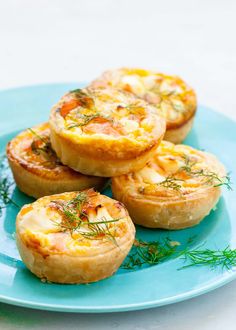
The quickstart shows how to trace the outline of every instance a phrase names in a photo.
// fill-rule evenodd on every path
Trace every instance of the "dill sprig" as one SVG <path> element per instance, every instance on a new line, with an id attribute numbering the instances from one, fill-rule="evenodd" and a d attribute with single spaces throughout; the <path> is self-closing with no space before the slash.
<path id="1" fill-rule="evenodd" d="M 209 171 L 208 172 L 201 169 L 201 170 L 193 172 L 192 173 L 193 176 L 198 177 L 204 177 L 205 179 L 204 184 L 207 185 L 213 185 L 214 187 L 225 186 L 228 190 L 232 190 L 231 184 L 231 179 L 228 173 L 225 177 L 219 177 L 215 172 Z"/>
<path id="2" fill-rule="evenodd" d="M 208 267 L 211 269 L 215 269 L 219 268 L 229 270 L 236 266 L 236 249 L 232 249 L 228 246 L 222 250 L 218 249 L 198 249 L 192 250 L 188 248 L 189 244 L 191 244 L 194 238 L 190 238 L 187 242 L 187 246 L 184 250 L 179 249 L 178 247 L 181 243 L 172 241 L 168 238 L 163 239 L 165 240 L 146 242 L 137 239 L 132 249 L 131 254 L 129 254 L 125 261 L 122 265 L 122 268 L 131 270 L 135 270 L 143 266 L 152 266 L 174 258 L 179 258 L 183 259 L 186 264 L 179 268 L 179 270 L 195 266 L 203 266 Z"/>
<path id="3" fill-rule="evenodd" d="M 67 129 L 71 129 L 77 127 L 81 127 L 85 126 L 94 119 L 99 118 L 104 119 L 108 121 L 113 123 L 113 119 L 110 117 L 106 115 L 104 115 L 97 111 L 93 113 L 89 114 L 86 114 L 80 113 L 80 109 L 79 109 L 76 114 L 77 118 L 80 121 L 71 124 L 67 126 Z"/>
<path id="4" fill-rule="evenodd" d="M 67 203 L 68 206 L 73 205 L 75 205 L 77 209 L 81 209 L 82 204 L 86 202 L 87 202 L 87 194 L 84 192 L 79 192 L 76 197 L 71 200 Z"/>
<path id="5" fill-rule="evenodd" d="M 173 107 L 175 111 L 179 113 L 183 113 L 186 112 L 186 107 L 181 103 L 182 104 L 177 104 L 172 96 L 176 97 L 177 95 L 178 99 L 178 100 L 182 101 L 182 96 L 177 90 L 173 90 L 160 92 L 160 91 L 159 87 L 154 86 L 150 91 L 155 94 L 159 97 L 159 102 L 154 105 L 161 111 L 162 104 L 166 103 Z"/>
<path id="6" fill-rule="evenodd" d="M 88 123 L 94 119 L 98 118 L 102 118 L 112 122 L 112 119 L 108 116 L 103 115 L 98 111 L 97 110 L 95 106 L 95 102 L 93 96 L 87 89 L 85 93 L 82 89 L 76 89 L 71 91 L 69 92 L 73 94 L 74 94 L 75 98 L 79 101 L 79 106 L 83 108 L 89 109 L 92 113 L 87 114 L 81 113 L 81 108 L 77 108 L 76 116 L 78 120 L 78 123 L 77 121 L 68 125 L 66 129 L 71 129 L 77 127 L 82 127 L 87 125 Z"/>
<path id="7" fill-rule="evenodd" d="M 49 137 L 46 137 L 41 135 L 36 132 L 31 128 L 28 128 L 28 130 L 36 137 L 34 138 L 31 144 L 31 148 L 32 152 L 38 155 L 42 154 L 46 159 L 48 163 L 61 164 L 55 152 L 52 148 L 51 143 Z M 40 140 L 41 144 L 38 143 Z"/>
<path id="8" fill-rule="evenodd" d="M 229 174 L 225 175 L 227 176 L 220 177 L 216 172 L 210 171 L 204 169 L 194 170 L 194 166 L 198 163 L 197 162 L 192 160 L 185 154 L 181 155 L 184 159 L 185 163 L 179 170 L 179 172 L 184 171 L 189 175 L 193 177 L 200 177 L 205 178 L 205 180 L 202 184 L 209 185 L 213 185 L 214 187 L 225 186 L 228 190 L 232 190 L 231 184 L 232 185 L 231 179 Z"/>
<path id="9" fill-rule="evenodd" d="M 85 92 L 81 89 L 76 89 L 69 92 L 73 94 L 75 94 L 74 95 L 78 101 L 79 99 L 80 106 L 87 108 L 92 108 L 96 105 L 95 104 L 94 100 L 91 94 L 87 91 Z"/>
<path id="10" fill-rule="evenodd" d="M 17 207 L 17 208 L 21 208 L 19 206 L 11 197 L 12 190 L 14 186 L 14 182 L 8 173 L 8 165 L 6 156 L 5 155 L 0 158 L 0 214 L 1 216 L 3 209 L 4 209 L 8 206 L 7 205 L 11 204 Z"/>
<path id="11" fill-rule="evenodd" d="M 113 223 L 118 221 L 121 219 L 114 219 L 108 220 L 104 219 L 103 221 L 101 218 L 101 221 L 95 222 L 90 222 L 86 223 L 90 231 L 88 232 L 83 231 L 79 231 L 79 235 L 80 233 L 83 237 L 92 239 L 101 239 L 105 238 L 112 241 L 114 244 L 118 246 L 115 236 L 111 231 L 109 227 L 108 223 Z M 103 226 L 101 226 L 102 223 Z"/>
<path id="12" fill-rule="evenodd" d="M 61 201 L 52 201 L 52 206 L 56 207 L 56 208 L 63 216 L 63 221 L 56 224 L 58 225 L 65 231 L 70 230 L 71 234 L 75 231 L 79 229 L 84 217 L 87 218 L 86 214 L 82 212 L 82 208 L 85 202 L 87 202 L 87 197 L 86 193 L 82 192 L 79 192 L 76 197 L 70 200 L 69 202 L 65 203 Z"/>
<path id="13" fill-rule="evenodd" d="M 181 253 L 182 257 L 188 264 L 180 268 L 181 269 L 190 268 L 188 267 L 197 266 L 206 266 L 212 268 L 210 269 L 215 269 L 219 267 L 223 269 L 225 269 L 230 270 L 231 268 L 236 266 L 236 249 L 231 249 L 228 245 L 225 249 L 221 250 L 217 249 L 218 250 L 212 250 L 208 249 L 202 250 L 186 250 Z"/>
<path id="14" fill-rule="evenodd" d="M 191 177 L 199 178 L 203 178 L 203 180 L 202 184 L 205 185 L 209 185 L 214 187 L 225 186 L 228 190 L 232 190 L 231 184 L 231 179 L 228 173 L 226 176 L 221 177 L 215 172 L 204 169 L 195 170 L 194 167 L 197 163 L 195 160 L 193 160 L 185 154 L 181 155 L 181 156 L 184 160 L 184 165 L 180 167 L 176 174 L 175 175 L 180 173 L 184 171 L 185 172 Z M 182 188 L 181 184 L 184 180 L 178 178 L 173 175 L 170 175 L 165 178 L 165 180 L 156 184 L 158 186 L 160 186 L 181 192 L 181 188 Z"/>
<path id="15" fill-rule="evenodd" d="M 158 183 L 155 185 L 161 186 L 165 188 L 169 188 L 177 191 L 180 191 L 181 187 L 182 187 L 181 184 L 178 183 L 184 180 L 180 179 L 179 179 L 172 176 L 167 176 L 164 181 Z"/>
<path id="16" fill-rule="evenodd" d="M 14 183 L 10 181 L 8 177 L 2 177 L 4 178 L 0 178 L 0 216 L 2 213 L 3 209 L 4 209 L 8 206 L 6 205 L 12 204 L 18 208 L 20 208 L 16 202 L 11 198 L 11 193 Z"/>
<path id="17" fill-rule="evenodd" d="M 36 137 L 37 137 L 38 140 L 40 140 L 46 144 L 48 143 L 48 139 L 47 139 L 36 132 L 31 128 L 28 128 L 29 131 Z"/>
<path id="18" fill-rule="evenodd" d="M 157 241 L 145 242 L 141 240 L 136 240 L 131 253 L 122 265 L 122 268 L 127 269 L 134 270 L 144 265 L 148 265 L 150 266 L 158 264 L 172 257 L 176 251 L 178 244 L 172 244 L 170 238 L 166 238 L 161 241 Z"/>
<path id="19" fill-rule="evenodd" d="M 78 118 L 79 116 L 80 122 L 72 124 L 67 127 L 69 129 L 71 129 L 75 127 L 81 127 L 86 125 L 91 121 L 96 118 L 102 117 L 100 116 L 102 115 L 98 112 L 97 112 L 93 114 L 87 114 L 77 113 Z"/>
<path id="20" fill-rule="evenodd" d="M 59 201 L 51 201 L 61 213 L 63 216 L 62 222 L 56 223 L 63 231 L 68 231 L 72 234 L 76 232 L 85 238 L 90 239 L 103 239 L 104 237 L 112 241 L 116 244 L 116 240 L 114 235 L 111 231 L 109 227 L 109 223 L 113 223 L 118 221 L 121 219 L 108 219 L 102 218 L 98 221 L 95 222 L 89 221 L 89 217 L 83 209 L 86 203 L 88 202 L 86 193 L 80 191 L 75 198 L 66 203 L 63 203 Z M 89 231 L 84 230 L 84 226 L 88 227 Z"/>
<path id="21" fill-rule="evenodd" d="M 31 144 L 31 147 L 32 151 L 36 154 L 40 154 L 40 152 L 43 152 L 48 154 L 50 152 L 54 150 L 52 150 L 50 140 L 40 135 L 31 128 L 28 128 L 28 129 L 36 138 L 35 140 L 34 138 Z M 42 143 L 42 145 L 40 146 L 38 145 L 38 141 L 41 141 Z"/>

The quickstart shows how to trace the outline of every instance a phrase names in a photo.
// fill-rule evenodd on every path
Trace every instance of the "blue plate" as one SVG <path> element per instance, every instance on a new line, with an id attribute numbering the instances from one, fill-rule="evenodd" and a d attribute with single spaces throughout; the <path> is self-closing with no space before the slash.
<path id="1" fill-rule="evenodd" d="M 21 261 L 16 247 L 14 234 L 15 230 L 15 219 L 18 209 L 12 205 L 3 211 L 0 221 L 0 301 L 8 303 L 33 308 L 69 312 L 116 312 L 142 309 L 169 304 L 194 297 L 207 292 L 225 284 L 236 277 L 236 272 L 219 269 L 215 270 L 204 267 L 195 267 L 179 270 L 185 261 L 178 257 L 158 265 L 132 271 L 121 269 L 113 276 L 105 280 L 87 285 L 60 285 L 43 283 L 26 269 Z M 67 91 L 78 87 L 78 84 L 53 84 L 19 88 L 0 92 L 0 154 L 4 153 L 6 143 L 21 130 L 47 120 L 51 106 Z M 137 227 L 137 235 L 144 240 L 155 240 L 168 237 L 172 240 L 181 242 L 181 247 L 197 248 L 204 244 L 204 248 L 218 248 L 222 249 L 229 245 L 235 248 L 236 236 L 235 218 L 236 210 L 236 193 L 224 190 L 216 209 L 198 226 L 188 229 L 170 232 L 163 230 L 151 230 Z M 236 135 L 236 123 L 217 113 L 201 105 L 198 111 L 193 129 L 185 142 L 194 147 L 212 152 L 217 155 L 230 172 L 236 162 Z M 14 187 L 12 194 L 15 201 L 21 205 L 32 200 Z M 187 243 L 190 237 L 194 237 L 191 244 Z M 232 181 L 236 181 L 232 173 Z"/>

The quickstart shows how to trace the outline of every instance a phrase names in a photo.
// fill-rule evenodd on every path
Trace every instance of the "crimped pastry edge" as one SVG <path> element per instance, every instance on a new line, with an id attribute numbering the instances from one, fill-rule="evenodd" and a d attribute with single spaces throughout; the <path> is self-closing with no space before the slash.
<path id="1" fill-rule="evenodd" d="M 99 158 L 94 149 L 94 157 L 84 154 L 86 153 L 80 154 L 79 153 L 76 145 L 62 136 L 56 131 L 52 124 L 51 129 L 51 143 L 56 153 L 60 159 L 62 163 L 83 174 L 104 177 L 110 177 L 117 176 L 131 172 L 143 168 L 145 165 L 155 152 L 158 146 L 161 141 L 163 136 L 160 136 L 154 147 L 150 148 L 148 151 L 144 152 L 138 157 L 131 159 L 120 160 L 118 159 L 107 159 Z"/>
<path id="2" fill-rule="evenodd" d="M 30 271 L 41 279 L 57 283 L 66 283 L 70 284 L 77 283 L 86 283 L 95 282 L 110 276 L 117 270 L 129 252 L 133 244 L 135 237 L 135 228 L 124 206 L 122 206 L 122 212 L 126 213 L 124 220 L 126 222 L 127 230 L 124 235 L 120 235 L 117 239 L 117 245 L 114 243 L 104 245 L 102 244 L 94 249 L 94 247 L 86 247 L 86 253 L 77 252 L 79 253 L 75 255 L 73 251 L 50 251 L 50 249 L 40 250 L 36 244 L 28 244 L 24 237 L 27 233 L 21 230 L 21 220 L 24 215 L 21 215 L 21 210 L 19 213 L 16 220 L 16 239 L 19 252 L 24 263 Z M 33 203 L 35 205 L 41 205 L 42 202 L 51 200 L 63 194 L 45 197 Z M 102 195 L 104 197 L 112 203 L 117 203 L 117 201 Z"/>
<path id="3" fill-rule="evenodd" d="M 27 195 L 35 198 L 39 198 L 45 196 L 66 192 L 87 189 L 92 187 L 98 190 L 102 189 L 105 184 L 106 180 L 104 178 L 89 176 L 91 177 L 81 176 L 77 178 L 75 176 L 70 178 L 66 177 L 64 179 L 61 174 L 56 181 L 56 178 L 50 179 L 31 172 L 24 168 L 15 160 L 15 159 L 7 158 L 12 171 L 15 182 L 19 189 Z"/>
<path id="4" fill-rule="evenodd" d="M 148 198 L 144 195 L 129 191 L 129 186 L 123 182 L 122 176 L 116 178 L 112 178 L 112 190 L 114 198 L 123 203 L 126 207 L 134 223 L 150 228 L 160 228 L 173 230 L 186 228 L 196 225 L 204 219 L 216 205 L 221 195 L 221 187 L 207 186 L 202 188 L 188 195 L 186 195 L 177 199 L 168 198 L 164 199 L 160 199 L 157 197 L 150 197 Z M 198 150 L 198 153 L 203 154 L 207 159 L 209 161 L 217 165 L 219 172 L 222 176 L 226 174 L 226 171 L 222 163 L 219 162 L 215 155 Z"/>
<path id="5" fill-rule="evenodd" d="M 175 128 L 168 128 L 165 133 L 164 138 L 164 140 L 171 142 L 175 144 L 178 144 L 184 141 L 187 136 L 191 130 L 193 125 L 194 119 L 194 115 L 192 118 L 182 124 L 183 125 Z"/>
<path id="6" fill-rule="evenodd" d="M 105 184 L 106 180 L 103 178 L 91 176 L 86 176 L 76 172 L 72 170 L 67 171 L 58 173 L 52 170 L 45 169 L 45 172 L 42 167 L 37 167 L 37 165 L 31 164 L 30 161 L 23 160 L 15 153 L 13 140 L 25 138 L 24 137 L 25 130 L 18 135 L 14 139 L 8 143 L 6 150 L 8 161 L 14 177 L 16 183 L 20 190 L 26 194 L 35 198 L 39 198 L 45 196 L 64 192 L 80 190 L 93 187 L 98 190 L 102 188 Z M 35 127 L 42 126 L 47 124 L 42 124 Z"/>
<path id="7" fill-rule="evenodd" d="M 69 284 L 92 283 L 104 279 L 113 275 L 117 270 L 129 252 L 133 244 L 134 238 L 134 235 L 121 246 L 96 256 L 82 257 L 56 254 L 47 256 L 43 256 L 39 253 L 27 247 L 23 242 L 18 233 L 16 236 L 17 244 L 22 260 L 30 271 L 38 277 L 44 280 L 51 282 Z"/>
<path id="8" fill-rule="evenodd" d="M 143 197 L 131 195 L 126 191 L 122 192 L 122 182 L 117 178 L 112 178 L 112 190 L 114 198 L 122 202 L 127 208 L 131 218 L 135 224 L 150 228 L 159 228 L 173 230 L 191 227 L 196 225 L 206 217 L 215 206 L 220 198 L 221 190 L 219 187 L 211 187 L 201 190 L 201 192 L 197 192 L 186 198 L 175 200 L 162 201 L 146 199 L 144 195 Z"/>

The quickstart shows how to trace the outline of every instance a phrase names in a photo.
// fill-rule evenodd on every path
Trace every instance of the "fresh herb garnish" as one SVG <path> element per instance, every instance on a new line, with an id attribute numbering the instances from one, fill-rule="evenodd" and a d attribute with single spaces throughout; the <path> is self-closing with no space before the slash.
<path id="1" fill-rule="evenodd" d="M 70 110 L 76 109 L 75 113 L 73 113 L 73 117 L 69 119 L 73 122 L 67 124 L 67 129 L 71 129 L 77 127 L 81 127 L 85 126 L 89 123 L 94 119 L 98 118 L 113 122 L 113 120 L 110 116 L 102 114 L 100 111 L 97 111 L 95 104 L 94 98 L 90 90 L 83 91 L 82 89 L 75 89 L 70 92 L 74 97 L 78 103 L 78 106 L 71 109 Z M 90 111 L 87 113 L 83 113 L 85 109 Z M 66 112 L 67 115 L 70 111 L 68 113 Z"/>
<path id="2" fill-rule="evenodd" d="M 115 236 L 111 231 L 108 224 L 111 223 L 117 222 L 121 219 L 110 219 L 112 220 L 101 219 L 101 221 L 95 222 L 87 222 L 86 224 L 88 227 L 89 231 L 77 230 L 78 233 L 84 237 L 88 239 L 96 239 L 96 240 L 105 238 L 111 240 L 114 244 L 118 246 Z M 103 226 L 100 225 L 102 224 Z"/>
<path id="3" fill-rule="evenodd" d="M 172 257 L 176 251 L 178 244 L 171 244 L 171 239 L 167 238 L 162 241 L 157 241 L 145 242 L 141 240 L 136 240 L 131 252 L 131 254 L 127 257 L 126 261 L 122 264 L 122 268 L 133 270 L 142 266 L 143 265 L 150 265 L 150 266 L 158 264 Z"/>
<path id="4" fill-rule="evenodd" d="M 178 242 L 174 242 L 167 238 L 163 239 L 165 240 L 157 241 L 145 242 L 140 240 L 136 240 L 131 252 L 126 259 L 126 261 L 122 264 L 122 268 L 131 270 L 135 270 L 143 266 L 152 266 L 174 258 L 179 258 L 183 259 L 186 264 L 179 268 L 179 270 L 195 266 L 206 266 L 212 269 L 220 268 L 229 270 L 236 266 L 236 249 L 232 249 L 228 246 L 222 250 L 218 249 L 214 250 L 208 249 L 200 249 L 192 250 L 187 247 L 186 249 L 182 250 L 177 247 L 181 244 Z M 192 243 L 193 239 L 191 238 L 187 241 L 187 245 Z"/>
<path id="5" fill-rule="evenodd" d="M 109 122 L 113 123 L 113 119 L 108 116 L 104 115 L 99 112 L 92 113 L 90 114 L 86 114 L 80 113 L 80 110 L 78 110 L 76 114 L 76 116 L 79 121 L 75 121 L 77 122 L 71 124 L 67 126 L 67 129 L 71 129 L 75 127 L 81 127 L 86 125 L 91 121 L 94 119 L 99 118 Z"/>
<path id="6" fill-rule="evenodd" d="M 209 171 L 204 171 L 202 168 L 201 170 L 193 172 L 192 175 L 196 177 L 202 177 L 206 179 L 204 182 L 205 185 L 213 185 L 213 187 L 226 186 L 226 187 L 228 190 L 232 190 L 231 184 L 231 179 L 228 173 L 225 177 L 219 177 L 215 172 Z"/>
<path id="7" fill-rule="evenodd" d="M 35 154 L 39 155 L 41 151 L 42 152 L 47 153 L 52 150 L 50 142 L 50 140 L 46 138 L 45 137 L 40 135 L 31 128 L 28 128 L 28 130 L 37 138 L 33 139 L 33 140 L 31 144 L 31 149 Z"/>
<path id="8" fill-rule="evenodd" d="M 182 187 L 181 184 L 178 183 L 184 181 L 181 179 L 176 178 L 172 176 L 167 176 L 164 181 L 158 183 L 155 185 L 161 186 L 165 188 L 169 188 L 177 191 L 180 191 L 181 187 Z"/>
<path id="9" fill-rule="evenodd" d="M 184 180 L 177 177 L 176 176 L 183 172 L 187 173 L 190 177 L 200 178 L 204 178 L 202 184 L 205 185 L 209 185 L 214 187 L 225 186 L 226 186 L 228 190 L 232 190 L 232 186 L 231 188 L 232 183 L 229 174 L 225 176 L 221 177 L 215 172 L 204 169 L 195 170 L 194 167 L 197 163 L 194 159 L 194 161 L 189 158 L 186 154 L 184 154 L 180 157 L 184 158 L 185 164 L 179 168 L 179 169 L 175 174 L 167 176 L 162 182 L 156 183 L 157 186 L 160 186 L 181 192 L 182 185 L 181 184 Z"/>
<path id="10" fill-rule="evenodd" d="M 0 158 L 0 216 L 2 213 L 3 209 L 7 207 L 7 205 L 11 204 L 19 208 L 18 204 L 14 201 L 11 197 L 12 190 L 14 186 L 14 182 L 11 177 L 7 172 L 8 172 L 8 165 L 6 156 L 4 156 Z"/>
<path id="11" fill-rule="evenodd" d="M 225 186 L 226 186 L 228 190 L 232 190 L 232 186 L 231 188 L 232 183 L 229 174 L 223 177 L 221 177 L 216 173 L 212 171 L 209 171 L 204 169 L 194 170 L 194 166 L 196 165 L 196 161 L 191 160 L 186 154 L 183 154 L 183 156 L 185 163 L 180 169 L 179 172 L 184 171 L 189 175 L 192 177 L 200 177 L 205 178 L 205 180 L 202 184 L 209 185 L 213 185 L 214 187 Z"/>
<path id="12" fill-rule="evenodd" d="M 40 135 L 31 128 L 28 128 L 28 129 L 35 137 L 32 142 L 31 145 L 31 149 L 34 154 L 39 155 L 41 154 L 46 158 L 47 162 L 47 163 L 51 163 L 60 164 L 60 162 L 55 152 L 52 148 L 51 143 L 49 137 Z"/>
<path id="13" fill-rule="evenodd" d="M 70 202 L 64 203 L 64 202 L 59 200 L 59 201 L 56 200 L 51 202 L 51 206 L 55 208 L 62 214 L 63 218 L 61 222 L 56 224 L 58 225 L 65 231 L 70 231 L 72 235 L 72 233 L 80 228 L 82 222 L 83 222 L 84 218 L 87 218 L 86 214 L 82 212 L 82 208 L 85 202 L 87 202 L 87 195 L 83 192 L 79 192 L 76 197 L 69 201 Z"/>
<path id="14" fill-rule="evenodd" d="M 73 94 L 75 94 L 74 95 L 78 101 L 79 99 L 79 105 L 86 108 L 94 108 L 95 104 L 94 100 L 91 94 L 87 91 L 86 93 L 81 89 L 76 89 L 69 92 Z"/>
<path id="15" fill-rule="evenodd" d="M 116 240 L 114 235 L 111 231 L 109 227 L 109 223 L 113 223 L 118 221 L 121 219 L 108 219 L 102 218 L 98 221 L 94 222 L 90 222 L 86 210 L 85 204 L 88 203 L 87 194 L 83 192 L 79 192 L 77 196 L 68 202 L 64 203 L 60 201 L 52 201 L 52 207 L 56 207 L 63 217 L 61 222 L 55 223 L 64 231 L 68 231 L 72 234 L 77 233 L 85 238 L 90 239 L 98 239 L 107 238 L 111 240 L 116 244 Z M 88 231 L 83 228 L 87 227 Z"/>
<path id="16" fill-rule="evenodd" d="M 182 92 L 178 92 L 178 90 L 177 89 L 171 90 L 160 91 L 160 87 L 154 86 L 150 91 L 159 97 L 158 103 L 155 104 L 156 107 L 161 111 L 162 104 L 167 104 L 174 108 L 174 110 L 178 113 L 184 113 L 188 110 L 187 109 L 182 102 L 183 96 L 184 95 Z M 178 101 L 182 103 L 176 103 L 176 101 L 178 102 Z M 169 117 L 168 120 L 171 120 Z M 173 95 L 174 97 L 174 98 L 172 97 Z"/>
<path id="17" fill-rule="evenodd" d="M 236 266 L 236 249 L 231 249 L 228 245 L 225 249 L 221 250 L 212 250 L 208 249 L 202 250 L 186 250 L 181 253 L 182 257 L 188 264 L 180 268 L 181 269 L 188 268 L 194 266 L 205 266 L 209 267 L 213 269 L 220 267 L 223 269 L 228 269 L 228 270 L 235 266 Z"/>
<path id="18" fill-rule="evenodd" d="M 28 128 L 29 131 L 36 137 L 37 137 L 37 139 L 42 141 L 43 143 L 47 144 L 48 143 L 48 139 L 42 136 L 35 131 L 31 128 Z"/>
<path id="19" fill-rule="evenodd" d="M 67 128 L 70 129 L 75 127 L 79 127 L 87 125 L 89 122 L 96 118 L 101 117 L 101 114 L 98 112 L 97 112 L 93 114 L 87 114 L 77 113 L 77 117 L 79 118 L 79 122 L 77 122 L 68 126 Z"/>

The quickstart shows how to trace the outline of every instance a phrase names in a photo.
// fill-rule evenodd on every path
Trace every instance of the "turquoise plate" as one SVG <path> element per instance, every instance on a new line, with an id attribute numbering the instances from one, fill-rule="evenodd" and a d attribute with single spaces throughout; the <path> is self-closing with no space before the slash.
<path id="1" fill-rule="evenodd" d="M 87 285 L 60 285 L 43 283 L 26 269 L 21 261 L 16 247 L 14 235 L 15 227 L 16 207 L 10 206 L 2 212 L 0 224 L 0 300 L 7 303 L 27 307 L 48 310 L 71 312 L 116 312 L 142 309 L 164 305 L 188 299 L 207 292 L 225 284 L 236 277 L 236 272 L 219 269 L 214 270 L 204 267 L 194 267 L 178 270 L 184 263 L 184 259 L 176 258 L 158 265 L 132 271 L 121 269 L 113 276 L 105 280 Z M 4 153 L 6 143 L 21 130 L 47 120 L 50 108 L 59 98 L 66 91 L 76 88 L 79 84 L 59 84 L 43 85 L 13 89 L 0 92 L 0 154 Z M 181 246 L 185 247 L 190 237 L 194 237 L 189 249 L 195 249 L 204 244 L 205 248 L 218 248 L 222 249 L 229 245 L 235 248 L 236 238 L 235 216 L 236 212 L 236 192 L 223 190 L 223 195 L 214 211 L 198 226 L 188 229 L 170 232 L 162 230 L 151 230 L 137 227 L 137 236 L 145 240 L 155 240 L 168 237 L 172 240 L 181 242 Z M 193 129 L 185 142 L 194 147 L 210 151 L 217 155 L 230 172 L 236 162 L 236 123 L 217 113 L 201 105 L 198 111 Z M 11 191 L 14 199 L 19 205 L 32 201 L 16 188 Z M 236 181 L 232 172 L 232 181 Z"/>

